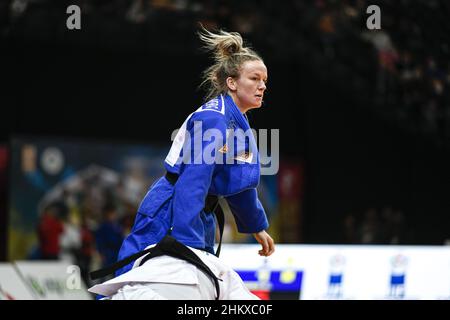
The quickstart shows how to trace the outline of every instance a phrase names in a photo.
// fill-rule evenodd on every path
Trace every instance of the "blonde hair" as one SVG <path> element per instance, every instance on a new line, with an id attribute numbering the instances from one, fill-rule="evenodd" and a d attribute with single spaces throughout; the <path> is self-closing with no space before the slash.
<path id="1" fill-rule="evenodd" d="M 238 78 L 240 74 L 240 68 L 244 62 L 258 60 L 263 61 L 259 55 L 249 47 L 244 47 L 243 39 L 239 33 L 235 32 L 228 32 L 221 30 L 217 33 L 212 33 L 201 26 L 202 30 L 198 32 L 198 36 L 204 44 L 204 49 L 213 52 L 214 64 L 208 68 L 203 73 L 203 80 L 200 87 L 206 87 L 207 93 L 205 99 L 206 101 L 218 95 L 228 91 L 228 87 L 226 81 L 228 77 Z"/>

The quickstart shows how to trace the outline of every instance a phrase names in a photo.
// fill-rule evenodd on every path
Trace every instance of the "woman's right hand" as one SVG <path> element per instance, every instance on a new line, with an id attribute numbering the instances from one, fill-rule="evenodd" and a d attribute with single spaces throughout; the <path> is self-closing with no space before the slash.
<path id="1" fill-rule="evenodd" d="M 253 234 L 254 237 L 257 241 L 259 243 L 262 245 L 262 249 L 257 253 L 262 256 L 269 256 L 275 251 L 275 247 L 274 242 L 270 235 L 264 230 L 261 231 Z"/>

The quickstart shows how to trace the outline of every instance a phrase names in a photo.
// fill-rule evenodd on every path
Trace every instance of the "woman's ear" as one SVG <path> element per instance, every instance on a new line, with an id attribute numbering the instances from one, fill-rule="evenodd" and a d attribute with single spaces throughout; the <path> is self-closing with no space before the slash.
<path id="1" fill-rule="evenodd" d="M 230 91 L 235 91 L 237 89 L 236 86 L 236 82 L 234 78 L 230 77 L 229 76 L 226 80 L 226 83 Z"/>

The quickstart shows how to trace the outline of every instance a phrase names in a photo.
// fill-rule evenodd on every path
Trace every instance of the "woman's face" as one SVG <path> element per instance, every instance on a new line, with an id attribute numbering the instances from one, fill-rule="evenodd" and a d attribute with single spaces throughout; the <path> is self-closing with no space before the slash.
<path id="1" fill-rule="evenodd" d="M 244 114 L 248 110 L 255 108 L 259 108 L 262 104 L 264 92 L 266 90 L 267 74 L 267 69 L 263 62 L 259 60 L 254 60 L 252 61 L 247 61 L 242 64 L 239 78 L 235 79 L 231 78 L 231 77 L 227 79 L 228 88 L 233 99 L 236 104 Z"/>

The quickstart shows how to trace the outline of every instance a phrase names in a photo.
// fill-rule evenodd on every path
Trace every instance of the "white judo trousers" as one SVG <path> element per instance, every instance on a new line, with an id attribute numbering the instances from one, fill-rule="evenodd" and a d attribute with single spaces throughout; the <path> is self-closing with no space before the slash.
<path id="1" fill-rule="evenodd" d="M 133 269 L 115 278 L 94 286 L 88 290 L 93 293 L 102 295 L 112 300 L 214 300 L 216 296 L 216 291 L 213 280 L 195 266 L 186 261 L 168 256 L 161 256 L 150 259 L 141 266 L 138 265 L 145 255 L 134 262 Z M 214 255 L 198 249 L 190 248 L 211 270 L 219 279 L 220 293 L 219 300 L 257 300 L 260 299 L 249 291 L 238 274 L 231 268 Z"/>

